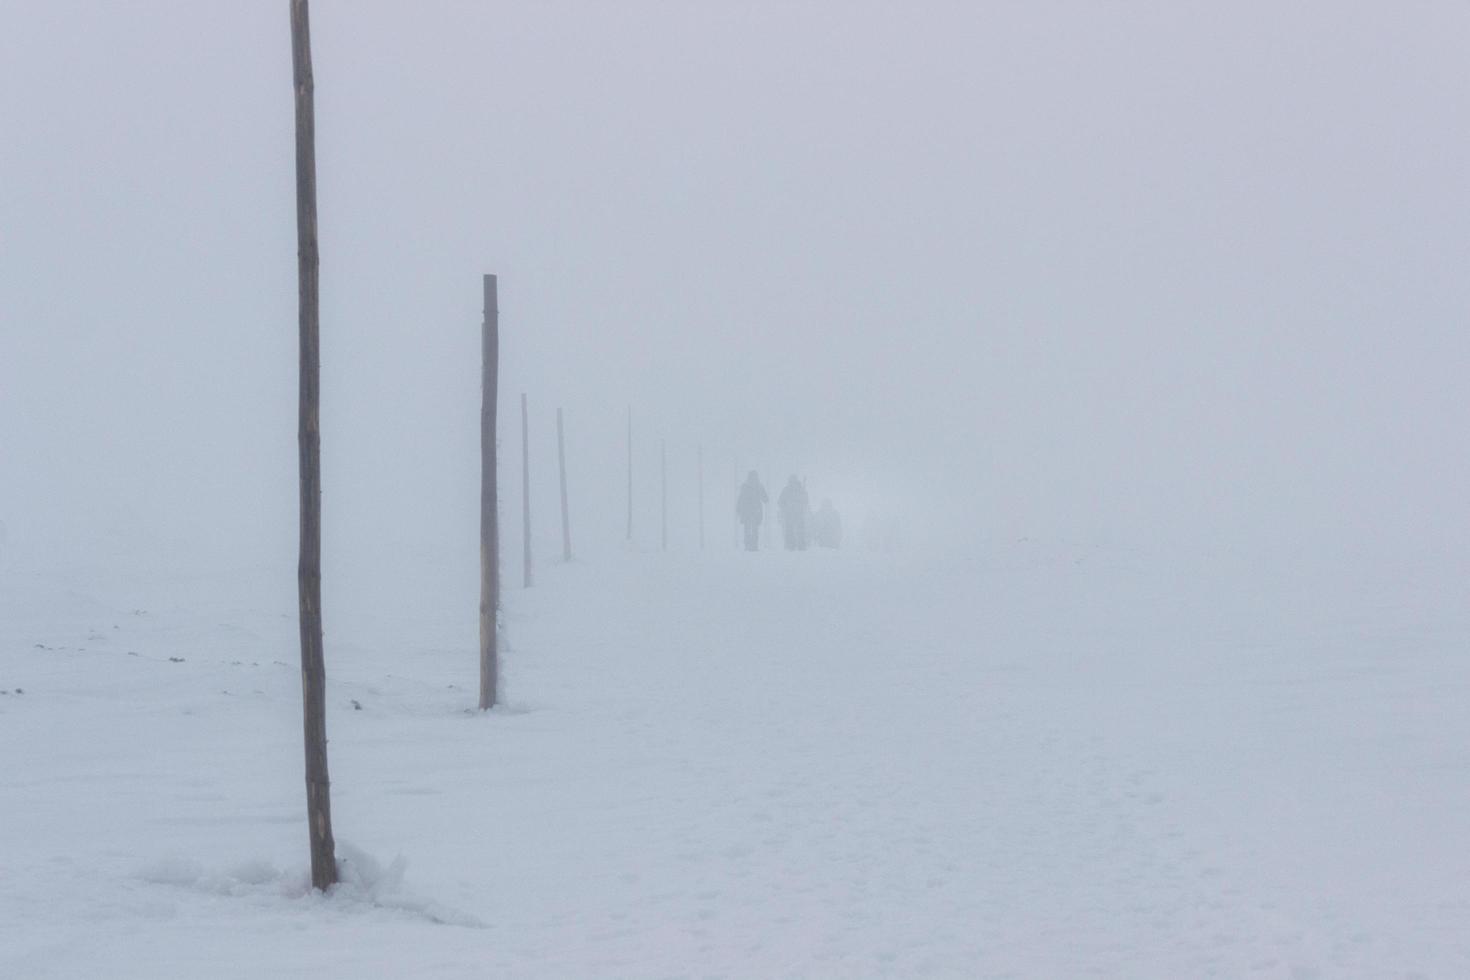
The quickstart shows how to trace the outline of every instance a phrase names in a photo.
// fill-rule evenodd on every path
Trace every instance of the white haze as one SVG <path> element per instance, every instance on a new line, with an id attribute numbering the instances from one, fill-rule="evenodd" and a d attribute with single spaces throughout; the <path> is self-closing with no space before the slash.
<path id="1" fill-rule="evenodd" d="M 567 411 L 574 528 L 581 548 L 617 545 L 623 535 L 625 410 L 636 415 L 639 546 L 656 547 L 658 440 L 669 445 L 672 548 L 694 547 L 694 451 L 706 451 L 710 541 L 729 547 L 734 471 L 757 466 L 772 490 L 794 471 L 851 515 L 899 525 L 911 546 L 1032 536 L 1268 551 L 1284 547 L 1407 556 L 1467 542 L 1470 215 L 1467 210 L 1470 8 L 1457 4 L 363 3 L 313 4 L 321 207 L 325 557 L 327 582 L 409 578 L 408 557 L 441 559 L 475 589 L 481 273 L 501 277 L 503 480 L 508 565 L 519 552 L 519 392 L 531 398 L 538 560 L 556 556 L 553 408 Z M 295 546 L 295 243 L 289 49 L 285 4 L 7 2 L 0 20 L 0 513 L 15 560 L 72 563 L 123 551 L 171 561 L 291 561 Z"/>
<path id="2" fill-rule="evenodd" d="M 320 196 L 325 704 L 340 885 L 323 897 L 307 890 L 297 603 L 297 298 L 293 108 L 287 0 L 0 0 L 0 832 L 0 978 L 520 977 L 1469 977 L 1470 813 L 1470 457 L 1470 197 L 1470 3 L 1444 2 L 747 2 L 312 2 Z M 478 711 L 481 276 L 500 277 L 502 598 L 494 710 Z M 844 549 L 784 553 L 773 521 L 759 555 L 736 550 L 735 481 L 754 467 L 774 497 L 790 473 L 843 512 Z M 535 587 L 522 588 L 520 395 L 530 403 Z M 575 562 L 561 563 L 553 420 L 565 410 Z M 635 541 L 624 542 L 628 409 L 635 425 Z M 660 551 L 660 446 L 668 459 L 668 554 Z M 707 551 L 698 551 L 697 453 L 704 451 Z"/>

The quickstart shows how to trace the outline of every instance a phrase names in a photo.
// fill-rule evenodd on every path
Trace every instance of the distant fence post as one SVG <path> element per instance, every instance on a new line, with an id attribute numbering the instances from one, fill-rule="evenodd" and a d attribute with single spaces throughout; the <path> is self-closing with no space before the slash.
<path id="1" fill-rule="evenodd" d="M 499 570 L 496 432 L 498 387 L 498 313 L 497 276 L 487 273 L 483 278 L 484 315 L 482 333 L 481 482 L 480 530 L 481 534 L 480 651 L 480 681 L 479 708 L 486 711 L 496 703 L 498 679 L 497 625 L 499 593 Z"/>
<path id="2" fill-rule="evenodd" d="M 633 537 L 633 421 L 631 405 L 629 405 L 627 412 L 627 524 L 626 539 L 631 544 Z"/>
<path id="3" fill-rule="evenodd" d="M 566 465 L 565 458 L 563 416 L 562 408 L 558 407 L 556 412 L 559 478 L 560 490 L 561 518 L 563 534 L 563 561 L 568 562 L 572 561 L 572 551 L 569 516 Z"/>
<path id="4" fill-rule="evenodd" d="M 531 533 L 531 516 L 530 491 L 528 422 L 527 395 L 523 392 L 521 396 L 521 412 L 523 452 L 523 479 L 522 484 L 523 496 L 523 535 L 524 587 L 529 588 L 533 585 Z"/>
<path id="5" fill-rule="evenodd" d="M 737 551 L 741 548 L 741 535 L 740 516 L 738 510 L 738 503 L 741 485 L 739 474 L 740 469 L 738 457 L 734 462 L 733 477 L 734 499 L 737 503 L 736 508 L 733 512 L 734 545 Z"/>

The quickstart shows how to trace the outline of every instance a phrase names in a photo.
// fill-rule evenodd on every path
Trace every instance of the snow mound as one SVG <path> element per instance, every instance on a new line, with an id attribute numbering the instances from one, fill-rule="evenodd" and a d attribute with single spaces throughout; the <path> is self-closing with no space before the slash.
<path id="1" fill-rule="evenodd" d="M 312 890 L 307 872 L 287 873 L 265 860 L 246 861 L 223 871 L 209 869 L 197 860 L 175 856 L 162 858 L 138 870 L 137 877 L 147 883 L 179 887 L 219 896 L 297 900 L 306 899 L 325 908 L 343 911 L 381 909 L 441 924 L 470 928 L 486 928 L 486 924 L 470 915 L 407 892 L 403 884 L 408 861 L 400 854 L 385 866 L 379 860 L 347 842 L 337 842 L 339 881 L 324 895 Z"/>
<path id="2" fill-rule="evenodd" d="M 287 876 L 268 862 L 260 860 L 244 862 L 224 871 L 208 869 L 197 860 L 173 856 L 160 859 L 140 869 L 136 876 L 145 882 L 181 887 L 223 896 L 239 896 L 272 893 L 288 898 L 294 891 Z"/>
<path id="3" fill-rule="evenodd" d="M 408 861 L 400 854 L 385 867 L 374 857 L 347 842 L 337 842 L 337 860 L 340 880 L 322 900 L 337 905 L 355 904 L 405 913 L 440 924 L 472 928 L 486 928 L 486 924 L 472 916 L 405 892 L 403 883 Z"/>

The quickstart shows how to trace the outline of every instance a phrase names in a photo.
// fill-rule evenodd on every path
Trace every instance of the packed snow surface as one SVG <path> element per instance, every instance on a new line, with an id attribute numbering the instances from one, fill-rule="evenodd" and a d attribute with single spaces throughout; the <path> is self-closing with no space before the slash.
<path id="1" fill-rule="evenodd" d="M 615 553 L 540 568 L 535 589 L 505 584 L 505 706 L 476 713 L 476 571 L 426 563 L 389 582 L 360 574 L 350 589 L 328 575 L 326 604 L 330 761 L 343 884 L 326 897 L 308 890 L 294 569 L 42 572 L 12 563 L 0 578 L 0 978 L 519 977 L 1470 977 L 1470 668 L 1463 566 L 1336 564 L 1329 555 L 1269 562 L 1018 541 L 941 559 L 871 553 Z"/>

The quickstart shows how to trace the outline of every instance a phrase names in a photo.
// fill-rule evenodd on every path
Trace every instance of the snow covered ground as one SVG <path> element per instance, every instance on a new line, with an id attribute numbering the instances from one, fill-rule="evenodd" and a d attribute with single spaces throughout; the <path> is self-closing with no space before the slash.
<path id="1" fill-rule="evenodd" d="M 1470 661 L 1465 566 L 1167 556 L 1123 549 L 1013 542 L 962 559 L 864 554 L 617 553 L 541 568 L 535 590 L 506 589 L 508 708 L 475 714 L 475 581 L 430 561 L 392 587 L 364 576 L 352 592 L 328 579 L 326 613 L 334 819 L 347 882 L 329 899 L 307 894 L 293 570 L 37 572 L 12 562 L 0 579 L 0 977 L 1194 977 L 1470 977 Z"/>

